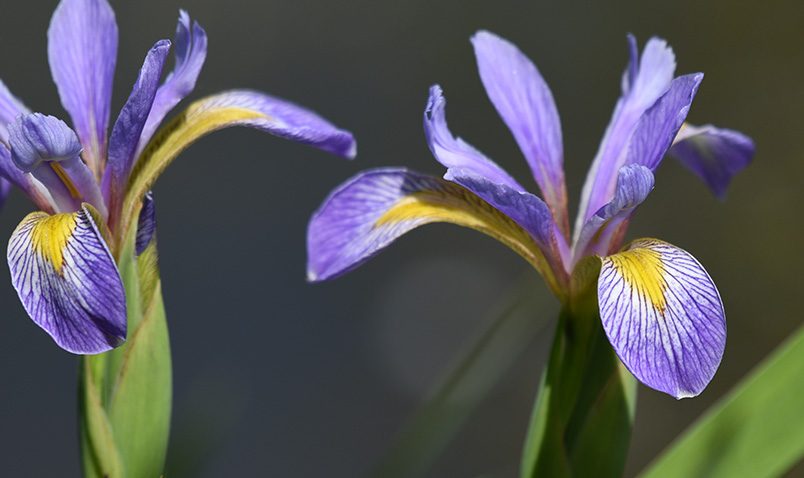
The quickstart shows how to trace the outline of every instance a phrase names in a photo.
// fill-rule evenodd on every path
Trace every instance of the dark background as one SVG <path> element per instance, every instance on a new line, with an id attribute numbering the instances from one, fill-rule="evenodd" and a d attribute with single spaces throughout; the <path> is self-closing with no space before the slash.
<path id="1" fill-rule="evenodd" d="M 305 283 L 305 236 L 307 219 L 331 188 L 363 168 L 400 164 L 435 174 L 442 173 L 425 144 L 420 121 L 429 85 L 440 82 L 448 99 L 450 127 L 524 181 L 530 178 L 524 160 L 481 89 L 468 37 L 480 27 L 514 40 L 536 63 L 552 88 L 561 113 L 566 165 L 573 212 L 585 173 L 617 99 L 629 30 L 643 43 L 653 33 L 667 38 L 678 56 L 679 72 L 705 71 L 706 77 L 689 118 L 696 123 L 710 122 L 748 132 L 759 145 L 755 163 L 735 180 L 726 203 L 717 202 L 697 179 L 669 160 L 658 175 L 656 189 L 635 219 L 629 236 L 658 236 L 690 251 L 704 264 L 720 288 L 728 315 L 729 339 L 722 367 L 701 397 L 680 402 L 641 386 L 628 473 L 633 475 L 800 323 L 802 176 L 804 169 L 804 60 L 801 2 L 677 1 L 673 2 L 517 1 L 241 1 L 113 1 L 121 30 L 113 111 L 121 107 L 147 49 L 159 38 L 172 38 L 178 7 L 184 7 L 206 27 L 210 40 L 208 60 L 192 99 L 232 87 L 255 87 L 313 108 L 335 123 L 354 132 L 359 142 L 359 157 L 351 163 L 250 130 L 226 130 L 196 144 L 167 171 L 156 186 L 162 273 L 174 355 L 175 401 L 170 468 L 175 476 L 361 476 L 375 464 L 460 346 L 478 330 L 504 294 L 528 268 L 517 256 L 485 236 L 448 226 L 432 226 L 413 233 L 366 266 L 338 281 L 312 286 Z M 0 468 L 8 476 L 77 476 L 76 358 L 60 350 L 26 316 L 6 278 L 0 291 L 3 315 L 0 327 Z M 435 466 L 432 476 L 513 476 L 548 340 L 543 336 L 507 373 Z M 47 67 L 45 33 L 55 1 L 4 2 L 0 19 L 0 76 L 32 109 L 65 117 Z M 7 237 L 31 206 L 16 192 L 2 213 L 0 236 Z M 557 303 L 533 273 L 533 290 L 548 317 L 556 314 Z M 9 277 L 3 260 L 0 277 Z"/>

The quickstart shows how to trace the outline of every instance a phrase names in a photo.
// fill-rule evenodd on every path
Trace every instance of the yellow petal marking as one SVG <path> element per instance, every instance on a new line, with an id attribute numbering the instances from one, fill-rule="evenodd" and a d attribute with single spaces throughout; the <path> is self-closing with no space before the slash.
<path id="1" fill-rule="evenodd" d="M 530 235 L 515 222 L 474 194 L 459 186 L 444 181 L 442 190 L 428 190 L 416 192 L 406 196 L 385 212 L 375 223 L 375 227 L 411 220 L 419 220 L 423 223 L 443 222 L 450 223 L 476 230 L 498 240 L 516 252 L 541 273 L 553 291 L 560 295 L 563 291 L 545 257 Z"/>
<path id="2" fill-rule="evenodd" d="M 77 199 L 82 196 L 78 191 L 65 170 L 61 166 L 60 164 L 54 161 L 50 161 L 50 166 L 53 170 L 70 193 L 73 198 Z"/>
<path id="3" fill-rule="evenodd" d="M 163 171 L 179 154 L 202 136 L 238 122 L 269 118 L 265 114 L 245 108 L 219 106 L 215 102 L 215 96 L 192 103 L 185 111 L 163 127 L 149 143 L 139 158 L 131 175 L 123 204 L 122 222 L 126 228 L 135 220 L 142 198 Z"/>
<path id="4" fill-rule="evenodd" d="M 68 241 L 72 236 L 77 225 L 75 214 L 61 214 L 49 215 L 40 212 L 31 214 L 28 219 L 36 222 L 31 229 L 30 234 L 32 246 L 35 252 L 50 262 L 53 266 L 56 272 L 61 274 L 64 262 L 64 252 Z"/>
<path id="5" fill-rule="evenodd" d="M 650 248 L 648 243 L 641 246 L 639 242 L 635 242 L 628 250 L 612 255 L 608 257 L 617 271 L 629 285 L 637 290 L 640 295 L 648 299 L 656 310 L 663 313 L 666 307 L 665 292 L 667 285 L 664 275 L 665 271 L 660 252 Z"/>

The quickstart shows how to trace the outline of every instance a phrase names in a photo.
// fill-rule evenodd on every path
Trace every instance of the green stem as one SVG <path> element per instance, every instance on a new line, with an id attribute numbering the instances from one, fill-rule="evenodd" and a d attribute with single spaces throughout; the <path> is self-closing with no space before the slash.
<path id="1" fill-rule="evenodd" d="M 583 476 L 610 477 L 620 476 L 624 467 L 635 409 L 635 381 L 621 365 L 604 335 L 592 294 L 563 307 L 559 317 L 549 360 L 543 376 L 534 408 L 524 449 L 521 471 L 521 477 L 545 476 L 556 477 Z"/>
<path id="2" fill-rule="evenodd" d="M 84 357 L 81 362 L 79 403 L 81 456 L 85 476 L 96 478 L 150 478 L 162 476 L 168 442 L 172 392 L 172 377 L 169 341 L 156 257 L 156 247 L 154 242 L 138 258 L 133 254 L 133 238 L 121 254 L 118 266 L 126 291 L 128 318 L 128 336 L 125 345 L 104 354 Z"/>

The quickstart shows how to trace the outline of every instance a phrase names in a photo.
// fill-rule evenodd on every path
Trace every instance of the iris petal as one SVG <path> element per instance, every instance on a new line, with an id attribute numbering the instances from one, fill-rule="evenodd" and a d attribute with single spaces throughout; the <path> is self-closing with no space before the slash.
<path id="1" fill-rule="evenodd" d="M 247 90 L 232 90 L 201 99 L 192 104 L 180 115 L 160 130 L 140 157 L 132 173 L 124 204 L 123 221 L 135 220 L 134 214 L 142 198 L 165 168 L 185 149 L 198 139 L 211 132 L 232 126 L 250 126 L 290 140 L 309 145 L 351 159 L 356 153 L 356 144 L 351 134 L 334 126 L 313 112 L 291 103 L 259 92 Z"/>
<path id="2" fill-rule="evenodd" d="M 0 141 L 7 143 L 8 137 L 7 125 L 15 120 L 19 115 L 30 113 L 30 110 L 17 98 L 12 94 L 4 83 L 0 80 Z"/>
<path id="3" fill-rule="evenodd" d="M 63 349 L 76 354 L 94 354 L 107 351 L 121 344 L 126 338 L 126 307 L 124 290 L 117 268 L 88 206 L 75 213 L 51 215 L 40 212 L 29 214 L 12 234 L 8 249 L 8 260 L 13 284 L 26 311 L 35 323 L 47 332 Z"/>
<path id="4" fill-rule="evenodd" d="M 563 150 L 560 119 L 551 91 L 534 64 L 512 43 L 487 31 L 480 31 L 472 37 L 480 77 L 491 101 L 513 135 L 528 163 L 547 203 L 556 215 L 559 225 L 566 219 L 566 205 L 567 201 L 563 168 Z"/>
<path id="5" fill-rule="evenodd" d="M 116 204 L 124 188 L 131 168 L 134 162 L 136 149 L 145 124 L 152 107 L 161 76 L 163 67 L 170 48 L 170 42 L 166 40 L 160 40 L 148 52 L 131 92 L 114 125 L 110 137 L 108 161 L 103 179 L 103 192 L 111 204 Z"/>
<path id="6" fill-rule="evenodd" d="M 627 146 L 644 112 L 654 104 L 667 90 L 670 86 L 676 66 L 675 57 L 672 50 L 665 41 L 657 38 L 651 38 L 644 47 L 641 57 L 637 58 L 636 40 L 630 34 L 628 38 L 630 60 L 624 76 L 622 95 L 618 101 L 595 158 L 589 171 L 583 188 L 579 212 L 577 218 L 575 232 L 580 231 L 585 221 L 610 200 L 619 170 L 624 164 Z"/>
<path id="7" fill-rule="evenodd" d="M 665 242 L 653 239 L 641 239 L 634 242 L 622 252 L 603 258 L 598 283 L 598 299 L 603 327 L 618 356 L 635 377 L 648 386 L 678 398 L 692 397 L 700 394 L 712 379 L 720 363 L 725 348 L 726 332 L 725 314 L 719 294 L 712 280 L 697 260 L 685 251 Z"/>
<path id="8" fill-rule="evenodd" d="M 446 100 L 441 89 L 437 84 L 430 88 L 428 100 L 424 116 L 424 126 L 426 139 L 429 147 L 435 158 L 445 167 L 467 170 L 494 183 L 507 186 L 516 191 L 523 192 L 527 190 L 503 169 L 472 146 L 461 139 L 456 137 L 450 132 L 446 118 Z"/>
<path id="9" fill-rule="evenodd" d="M 175 66 L 158 90 L 140 140 L 135 157 L 143 150 L 168 112 L 193 90 L 206 58 L 207 48 L 207 37 L 203 28 L 196 22 L 191 22 L 189 14 L 181 9 L 174 40 Z"/>
<path id="10" fill-rule="evenodd" d="M 584 225 L 575 248 L 575 260 L 591 255 L 608 255 L 613 248 L 617 248 L 623 232 L 635 210 L 647 197 L 654 187 L 654 176 L 648 168 L 640 165 L 628 165 L 620 169 L 614 199 L 595 213 Z"/>
<path id="11" fill-rule="evenodd" d="M 352 270 L 376 254 L 402 235 L 424 224 L 446 222 L 474 229 L 493 237 L 511 248 L 544 274 L 549 283 L 556 290 L 554 281 L 540 249 L 529 234 L 511 219 L 468 190 L 445 180 L 405 170 L 388 168 L 366 171 L 354 177 L 335 190 L 312 217 L 308 229 L 308 277 L 312 282 L 330 279 Z"/>
<path id="12" fill-rule="evenodd" d="M 117 53 L 118 33 L 114 12 L 106 0 L 62 0 L 53 14 L 48 33 L 48 55 L 52 75 L 58 89 L 62 104 L 71 116 L 74 127 L 84 148 L 84 159 L 92 169 L 99 168 L 106 152 L 106 136 L 109 119 L 112 88 Z"/>
<path id="13" fill-rule="evenodd" d="M 748 137 L 737 131 L 719 128 L 712 125 L 707 125 L 699 127 L 686 124 L 678 134 L 668 154 L 674 157 L 703 180 L 717 197 L 723 198 L 733 176 L 750 164 L 755 152 L 754 142 Z"/>

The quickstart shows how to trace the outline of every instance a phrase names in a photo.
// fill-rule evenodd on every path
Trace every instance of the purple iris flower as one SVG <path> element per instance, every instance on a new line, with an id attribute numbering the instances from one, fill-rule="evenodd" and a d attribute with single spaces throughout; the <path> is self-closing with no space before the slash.
<path id="1" fill-rule="evenodd" d="M 112 87 L 116 60 L 118 33 L 114 13 L 106 0 L 62 0 L 53 14 L 48 34 L 48 59 L 63 106 L 72 120 L 72 127 L 56 117 L 31 112 L 0 81 L 0 206 L 12 184 L 22 190 L 40 210 L 25 217 L 12 235 L 7 253 L 13 284 L 29 316 L 65 350 L 83 355 L 104 352 L 124 342 L 127 333 L 125 291 L 116 265 L 130 236 L 138 254 L 153 241 L 156 226 L 151 186 L 169 163 L 195 140 L 212 131 L 235 125 L 249 126 L 351 159 L 357 148 L 351 134 L 336 127 L 309 110 L 256 91 L 231 90 L 196 101 L 162 129 L 158 129 L 168 113 L 193 90 L 207 54 L 207 35 L 201 26 L 181 10 L 173 43 L 161 39 L 148 52 L 135 83 L 108 135 Z M 174 47 L 175 65 L 161 81 L 170 48 Z"/>
<path id="2" fill-rule="evenodd" d="M 490 100 L 510 130 L 527 161 L 542 195 L 534 195 L 494 162 L 448 130 L 441 87 L 432 86 L 424 115 L 425 137 L 434 156 L 447 170 L 443 179 L 402 169 L 380 169 L 363 172 L 336 189 L 313 216 L 308 229 L 308 274 L 311 282 L 334 278 L 360 265 L 404 233 L 429 222 L 448 222 L 476 229 L 505 243 L 535 267 L 564 304 L 575 301 L 575 279 L 592 256 L 600 266 L 596 289 L 602 326 L 621 361 L 642 383 L 678 398 L 698 395 L 712 378 L 723 356 L 726 334 L 724 310 L 717 289 L 703 267 L 689 253 L 658 239 L 639 239 L 623 247 L 623 238 L 633 213 L 654 187 L 654 173 L 668 152 L 703 179 L 717 195 L 722 195 L 733 175 L 749 163 L 754 153 L 754 143 L 743 134 L 710 126 L 696 127 L 684 123 L 703 74 L 675 76 L 675 56 L 663 39 L 651 38 L 639 56 L 635 39 L 629 35 L 630 59 L 622 80 L 622 93 L 586 180 L 573 234 L 570 230 L 563 162 L 561 127 L 552 94 L 534 64 L 511 43 L 489 32 L 478 32 L 472 39 L 480 75 Z"/>

